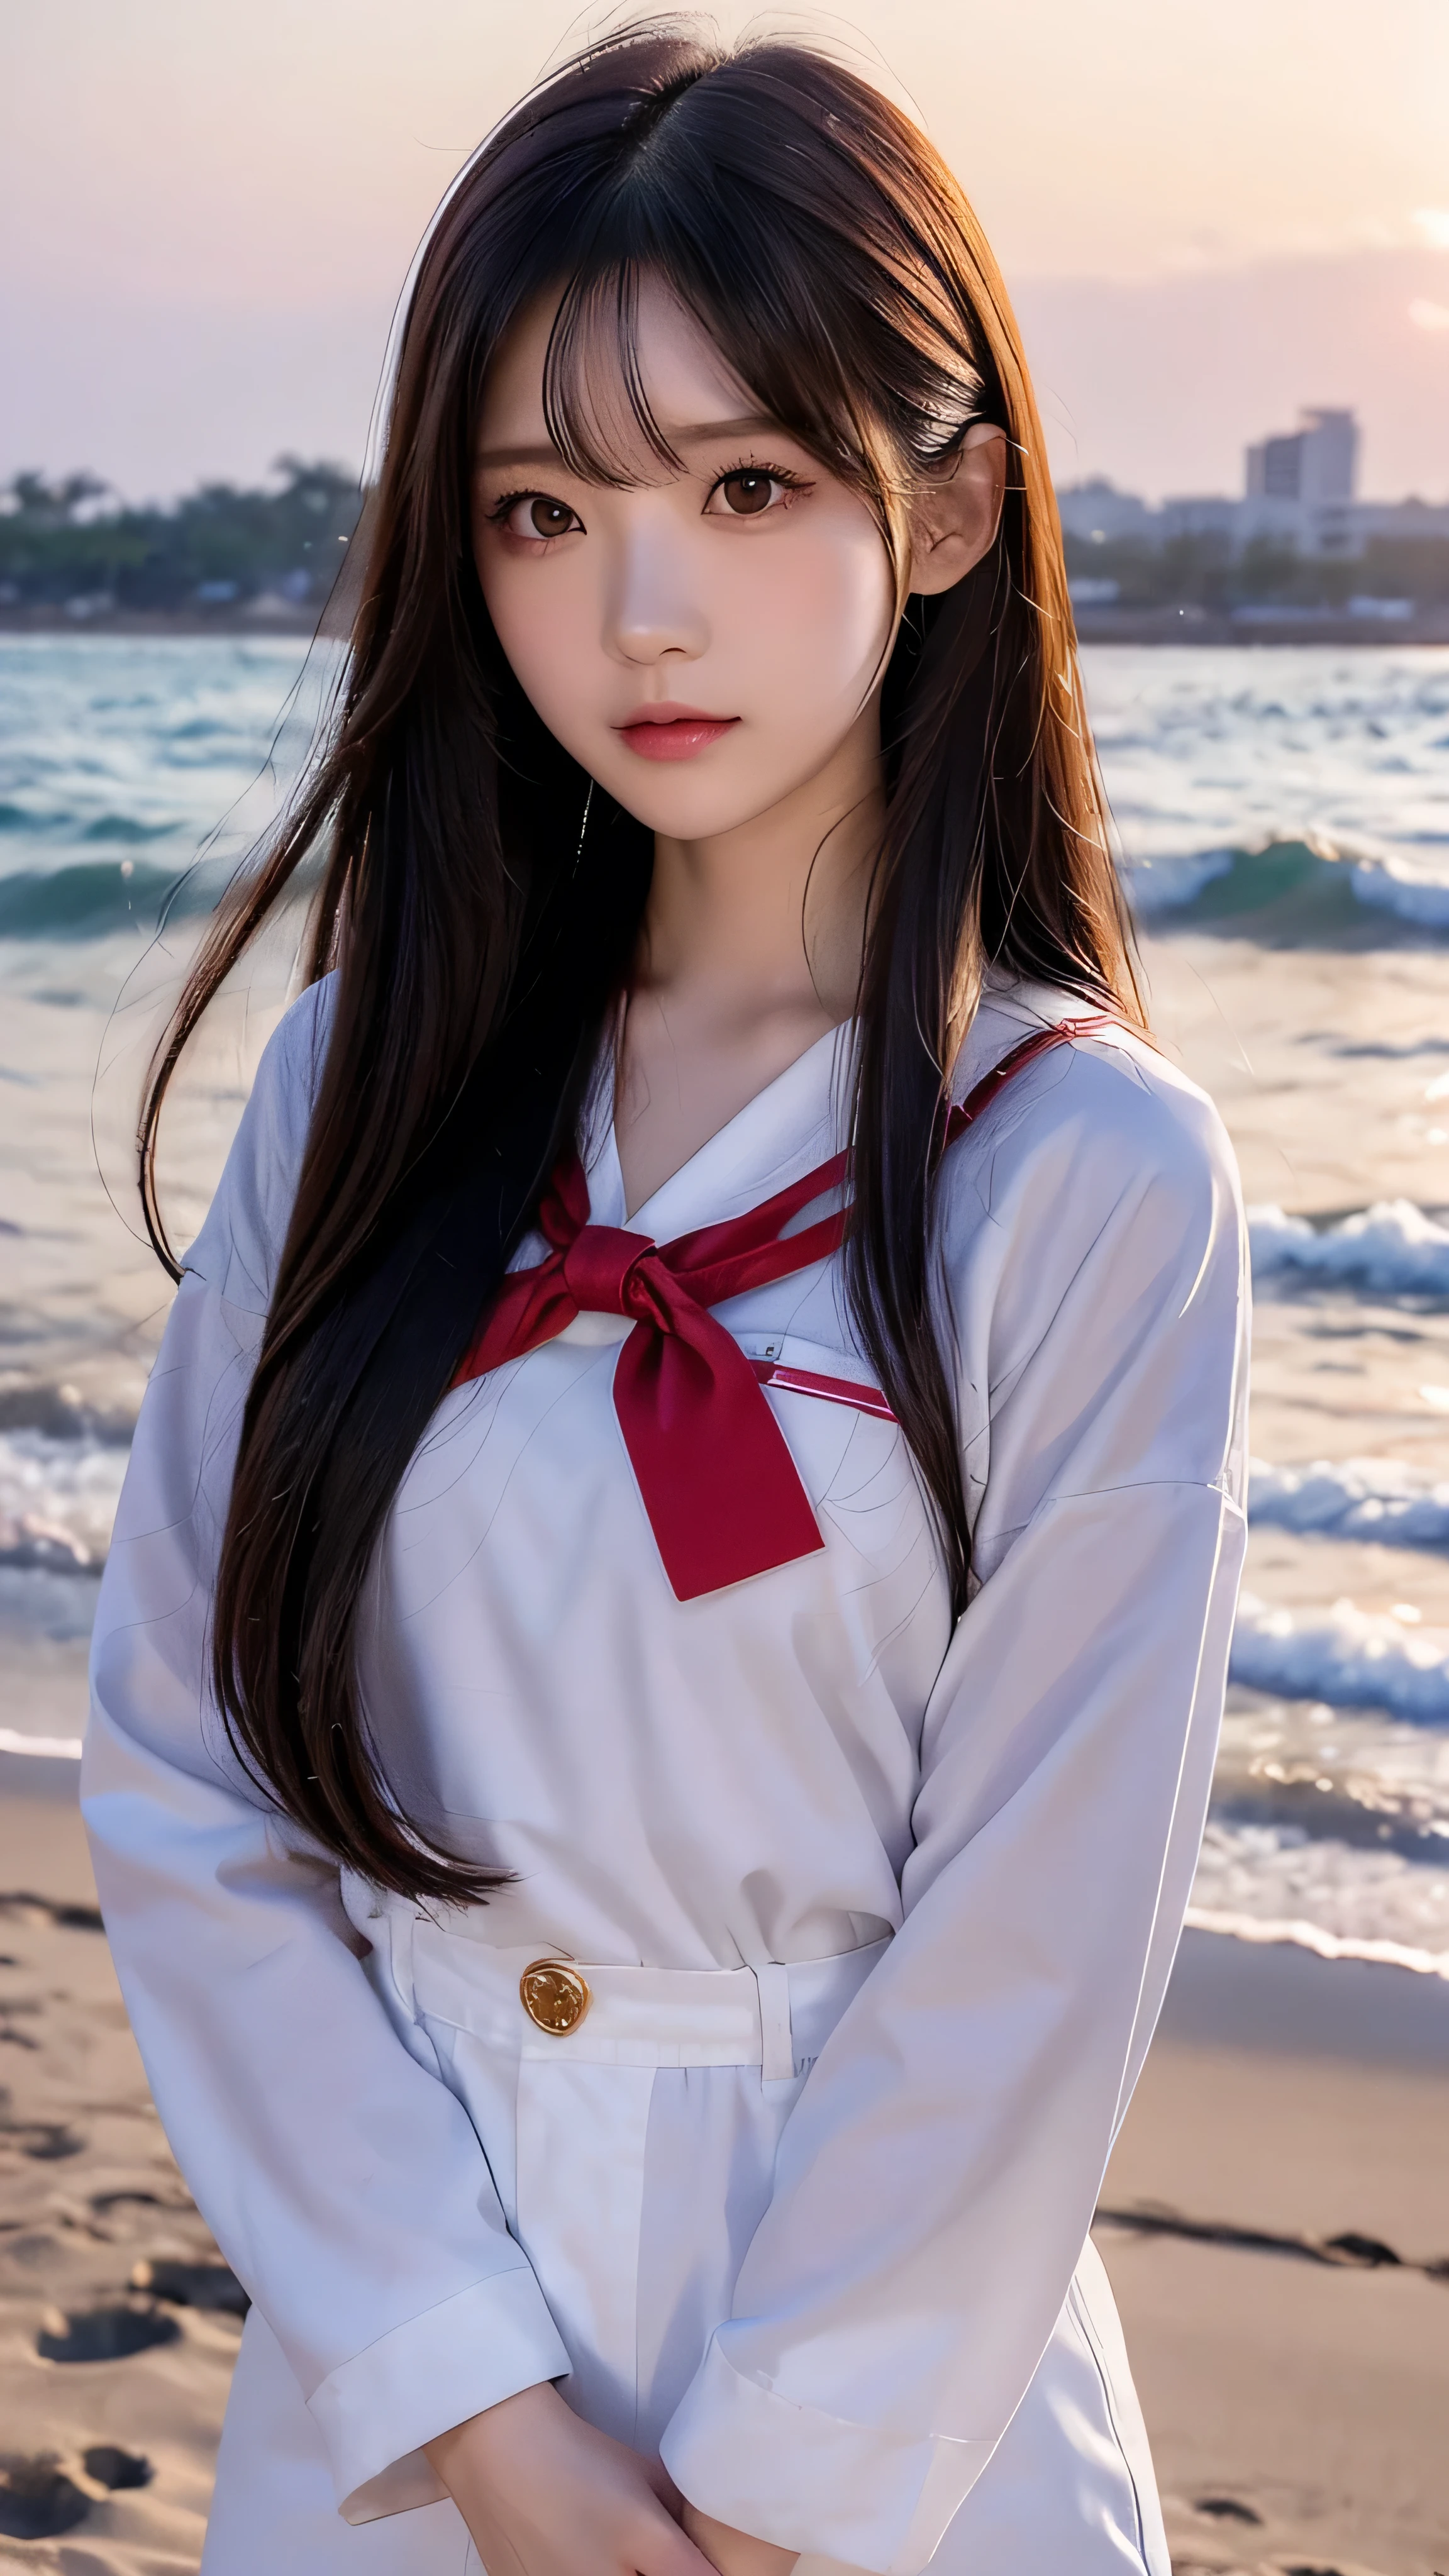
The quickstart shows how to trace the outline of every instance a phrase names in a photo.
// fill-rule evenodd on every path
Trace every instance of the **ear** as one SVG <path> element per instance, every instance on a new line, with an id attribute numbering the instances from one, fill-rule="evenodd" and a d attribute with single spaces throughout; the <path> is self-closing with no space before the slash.
<path id="1" fill-rule="evenodd" d="M 919 487 L 911 512 L 911 559 L 907 590 L 914 595 L 937 595 L 956 585 L 987 553 L 997 534 L 1006 483 L 1007 441 L 1001 428 L 980 422 L 972 427 L 945 467 L 930 474 Z"/>

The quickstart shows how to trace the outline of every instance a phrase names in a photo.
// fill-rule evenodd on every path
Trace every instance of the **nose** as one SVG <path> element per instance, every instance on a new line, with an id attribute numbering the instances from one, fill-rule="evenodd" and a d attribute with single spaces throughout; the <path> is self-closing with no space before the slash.
<path id="1" fill-rule="evenodd" d="M 690 578 L 687 548 L 667 513 L 646 508 L 631 511 L 629 526 L 622 532 L 605 602 L 604 648 L 618 661 L 649 668 L 672 655 L 688 661 L 702 654 L 709 639 L 703 609 Z"/>

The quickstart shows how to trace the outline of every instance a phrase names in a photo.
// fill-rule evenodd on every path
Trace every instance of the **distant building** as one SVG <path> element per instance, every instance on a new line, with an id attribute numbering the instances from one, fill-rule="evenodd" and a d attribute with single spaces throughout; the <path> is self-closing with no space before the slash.
<path id="1" fill-rule="evenodd" d="M 1168 497 L 1157 510 L 1099 477 L 1059 490 L 1057 500 L 1064 532 L 1078 542 L 1103 545 L 1127 541 L 1155 550 L 1175 540 L 1210 541 L 1235 561 L 1252 545 L 1319 559 L 1358 559 L 1370 538 L 1449 539 L 1449 509 L 1411 500 L 1395 503 L 1360 502 L 1356 496 L 1360 430 L 1351 409 L 1304 408 L 1296 431 L 1267 437 L 1246 450 L 1244 496 L 1194 495 Z"/>
<path id="2" fill-rule="evenodd" d="M 1317 408 L 1302 411 L 1298 431 L 1270 437 L 1247 449 L 1245 459 L 1245 496 L 1316 506 L 1348 504 L 1355 498 L 1359 437 L 1356 415 L 1348 410 Z"/>

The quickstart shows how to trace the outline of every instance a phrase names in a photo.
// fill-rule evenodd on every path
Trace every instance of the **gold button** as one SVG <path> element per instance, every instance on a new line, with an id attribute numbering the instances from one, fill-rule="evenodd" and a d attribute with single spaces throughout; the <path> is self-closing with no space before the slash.
<path id="1" fill-rule="evenodd" d="M 575 1969 L 555 1959 L 540 1959 L 527 1966 L 520 1980 L 520 1997 L 527 2014 L 539 2029 L 552 2036 L 565 2036 L 579 2025 L 590 2007 L 591 1991 L 584 1977 Z"/>

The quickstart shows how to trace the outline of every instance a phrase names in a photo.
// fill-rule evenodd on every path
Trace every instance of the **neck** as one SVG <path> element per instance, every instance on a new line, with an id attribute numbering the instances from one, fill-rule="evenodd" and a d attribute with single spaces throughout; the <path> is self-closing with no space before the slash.
<path id="1" fill-rule="evenodd" d="M 878 713 L 872 704 L 823 772 L 765 813 L 725 833 L 687 841 L 657 835 L 655 867 L 625 1023 L 616 1081 L 615 1128 L 629 1211 L 633 1211 L 730 1119 L 856 1006 L 871 868 L 885 814 Z"/>
<path id="2" fill-rule="evenodd" d="M 636 971 L 634 994 L 672 1011 L 687 1001 L 691 1013 L 741 1033 L 775 1021 L 816 1022 L 815 1035 L 849 1017 L 855 1006 L 865 931 L 869 880 L 885 810 L 877 706 L 870 704 L 824 771 L 765 813 L 722 833 L 690 841 L 656 835 L 654 871 Z"/>

